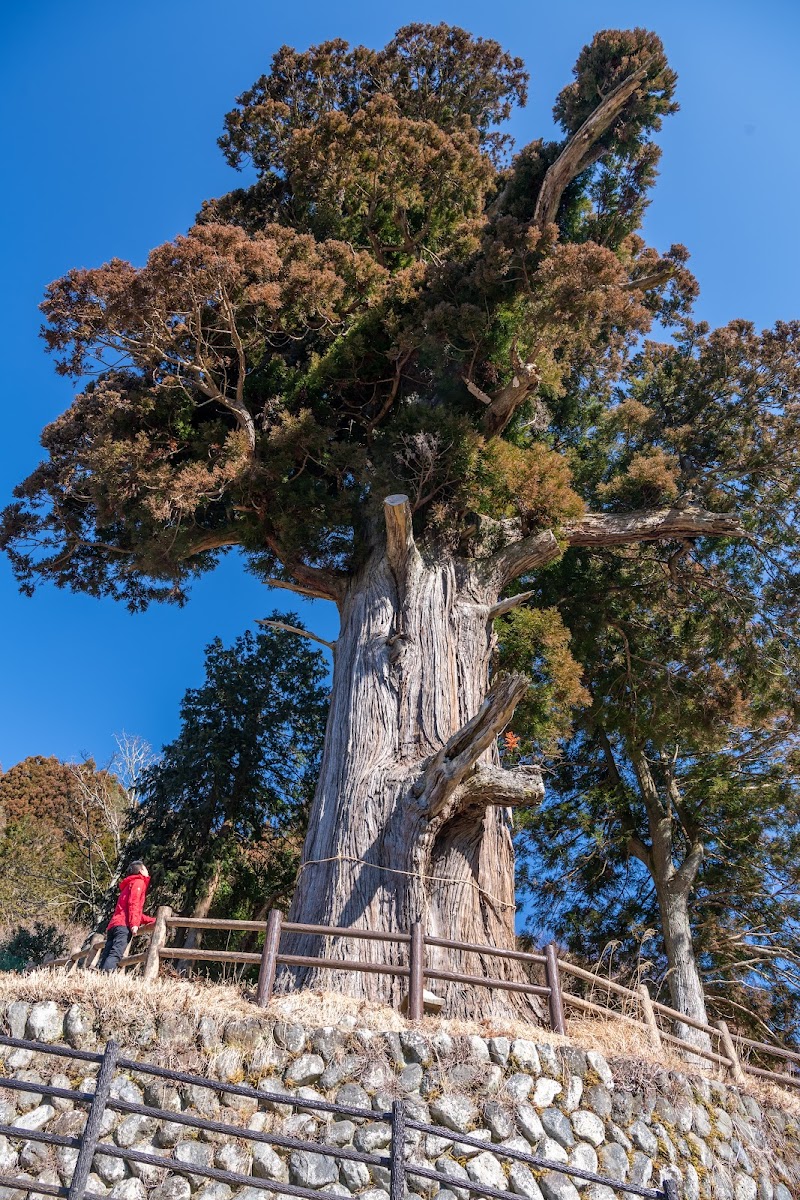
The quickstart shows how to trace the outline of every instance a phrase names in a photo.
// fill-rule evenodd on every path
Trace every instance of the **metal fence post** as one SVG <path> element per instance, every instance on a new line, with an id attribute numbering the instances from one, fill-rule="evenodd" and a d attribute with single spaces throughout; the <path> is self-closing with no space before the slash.
<path id="1" fill-rule="evenodd" d="M 277 965 L 277 957 L 283 919 L 281 910 L 273 909 L 268 914 L 265 938 L 258 978 L 256 997 L 256 1003 L 261 1007 L 266 1007 L 272 997 Z"/>
<path id="2" fill-rule="evenodd" d="M 558 1034 L 565 1035 L 566 1029 L 556 946 L 551 941 L 544 948 L 546 980 L 549 991 L 548 1003 L 552 1029 Z"/>
<path id="3" fill-rule="evenodd" d="M 101 1134 L 101 1123 L 109 1096 L 119 1054 L 119 1045 L 112 1040 L 107 1043 L 97 1078 L 95 1093 L 89 1108 L 71 1181 L 67 1194 L 67 1200 L 82 1200 L 95 1153 Z"/>
<path id="4" fill-rule="evenodd" d="M 168 931 L 166 922 L 168 918 L 172 916 L 172 909 L 168 906 L 159 906 L 156 911 L 155 923 L 153 927 L 142 971 L 142 978 L 146 981 L 152 981 L 158 977 L 160 966 L 160 948 L 166 944 Z"/>
<path id="5" fill-rule="evenodd" d="M 404 1200 L 405 1186 L 405 1123 L 406 1119 L 404 1101 L 396 1099 L 392 1106 L 392 1138 L 390 1152 L 390 1200 Z"/>
<path id="6" fill-rule="evenodd" d="M 424 956 L 425 952 L 424 935 L 424 928 L 421 921 L 416 921 L 412 923 L 410 934 L 409 964 L 410 972 L 409 977 L 408 1018 L 412 1021 L 418 1021 L 422 1019 L 424 1012 Z"/>

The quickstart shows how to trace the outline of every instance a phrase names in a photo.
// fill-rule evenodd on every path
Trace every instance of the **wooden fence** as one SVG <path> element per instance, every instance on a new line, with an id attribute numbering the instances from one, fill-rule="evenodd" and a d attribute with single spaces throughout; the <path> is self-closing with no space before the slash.
<path id="1" fill-rule="evenodd" d="M 0 1123 L 1 1136 L 78 1150 L 69 1185 L 59 1186 L 34 1179 L 0 1175 L 0 1186 L 70 1200 L 102 1200 L 85 1189 L 96 1153 L 176 1173 L 308 1200 L 319 1200 L 320 1190 L 186 1162 L 171 1156 L 169 1150 L 159 1156 L 101 1140 L 104 1114 L 107 1109 L 222 1135 L 226 1137 L 288 1150 L 308 1151 L 333 1159 L 353 1161 L 390 1170 L 390 1200 L 401 1200 L 408 1195 L 407 1176 L 411 1174 L 436 1182 L 443 1188 L 461 1189 L 494 1200 L 519 1200 L 519 1195 L 407 1162 L 406 1131 L 415 1131 L 485 1150 L 486 1142 L 452 1130 L 416 1121 L 408 1114 L 405 1100 L 395 1100 L 389 1113 L 299 1097 L 287 1092 L 273 1093 L 240 1084 L 231 1084 L 121 1057 L 116 1042 L 108 1042 L 103 1055 L 61 1046 L 0 1036 L 0 1045 L 31 1050 L 42 1054 L 100 1064 L 93 1094 L 14 1078 L 0 1078 L 0 1087 L 87 1105 L 87 1117 L 80 1137 L 72 1137 Z M 180 1111 L 168 1110 L 111 1097 L 112 1087 L 117 1068 L 184 1086 L 208 1088 L 213 1092 L 248 1097 L 260 1103 L 278 1104 L 363 1121 L 388 1123 L 391 1132 L 387 1156 L 250 1129 Z M 646 1200 L 679 1200 L 678 1184 L 666 1178 L 659 1190 L 625 1182 L 492 1143 L 492 1154 L 587 1183 L 600 1183 Z"/>
<path id="2" fill-rule="evenodd" d="M 551 1028 L 558 1034 L 567 1034 L 566 1011 L 607 1019 L 611 1017 L 645 1031 L 654 1052 L 673 1046 L 693 1060 L 704 1059 L 739 1082 L 749 1073 L 780 1085 L 800 1089 L 800 1054 L 777 1045 L 757 1041 L 730 1030 L 723 1019 L 707 1024 L 689 1017 L 651 997 L 645 983 L 634 990 L 561 959 L 554 944 L 547 945 L 541 954 L 427 936 L 421 922 L 415 922 L 408 933 L 386 933 L 358 928 L 310 925 L 285 921 L 279 910 L 272 910 L 265 922 L 174 916 L 168 907 L 158 908 L 155 923 L 139 932 L 150 940 L 146 950 L 123 958 L 120 965 L 125 969 L 141 966 L 144 979 L 156 979 L 164 961 L 236 965 L 258 968 L 255 1002 L 263 1008 L 271 1001 L 278 966 L 302 966 L 351 972 L 387 974 L 407 979 L 407 1015 L 410 1021 L 420 1021 L 424 1012 L 425 983 L 438 981 L 534 995 L 547 1001 Z M 386 941 L 406 947 L 406 963 L 373 963 L 319 956 L 281 953 L 280 944 L 283 934 Z M 519 962 L 531 982 L 513 981 L 491 976 L 436 969 L 425 962 L 428 947 Z M 263 949 L 259 952 L 182 947 L 168 944 L 171 930 L 264 934 Z M 49 966 L 95 965 L 102 944 L 51 962 Z M 698 1030 L 707 1036 L 711 1048 L 689 1042 L 682 1033 L 686 1027 Z M 784 1070 L 759 1065 L 753 1058 L 765 1063 L 778 1058 Z M 537 972 L 542 982 L 532 981 Z"/>

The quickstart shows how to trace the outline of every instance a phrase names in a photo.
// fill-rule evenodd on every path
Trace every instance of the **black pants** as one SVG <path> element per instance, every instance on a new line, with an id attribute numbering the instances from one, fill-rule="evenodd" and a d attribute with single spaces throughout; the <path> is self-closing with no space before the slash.
<path id="1" fill-rule="evenodd" d="M 99 970 L 111 972 L 117 968 L 130 938 L 130 932 L 127 926 L 114 926 L 107 931 L 105 946 L 98 964 Z"/>

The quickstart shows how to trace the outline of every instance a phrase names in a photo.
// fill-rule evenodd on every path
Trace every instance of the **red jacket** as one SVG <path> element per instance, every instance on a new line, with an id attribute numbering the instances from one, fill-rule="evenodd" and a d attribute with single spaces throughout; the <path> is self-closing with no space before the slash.
<path id="1" fill-rule="evenodd" d="M 120 884 L 120 894 L 114 912 L 107 928 L 122 926 L 130 927 L 153 924 L 155 919 L 143 913 L 145 898 L 150 879 L 140 874 L 133 874 L 122 880 Z"/>

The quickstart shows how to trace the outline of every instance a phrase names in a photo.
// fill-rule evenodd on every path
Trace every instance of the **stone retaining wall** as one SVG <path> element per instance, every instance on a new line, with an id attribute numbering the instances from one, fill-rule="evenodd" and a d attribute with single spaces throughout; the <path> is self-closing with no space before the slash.
<path id="1" fill-rule="evenodd" d="M 679 1182 L 685 1200 L 788 1200 L 800 1196 L 800 1129 L 790 1101 L 782 1108 L 779 1093 L 768 1103 L 723 1084 L 635 1060 L 606 1061 L 598 1051 L 511 1038 L 453 1037 L 446 1032 L 374 1032 L 347 1016 L 336 1026 L 315 1028 L 257 1017 L 221 1022 L 167 1014 L 121 1038 L 126 1056 L 307 1099 L 326 1099 L 384 1114 L 398 1096 L 408 1100 L 410 1118 L 468 1134 L 486 1143 L 486 1150 L 459 1146 L 449 1138 L 410 1133 L 412 1159 L 451 1176 L 511 1191 L 528 1200 L 610 1200 L 624 1196 L 624 1181 L 657 1187 L 667 1175 Z M 103 1136 L 120 1146 L 171 1157 L 163 1170 L 97 1154 L 87 1190 L 113 1200 L 270 1200 L 270 1193 L 191 1177 L 192 1163 L 315 1188 L 323 1194 L 371 1200 L 389 1200 L 387 1169 L 303 1152 L 283 1152 L 205 1132 L 196 1136 L 184 1125 L 106 1111 Z M 112 1094 L 119 1098 L 299 1138 L 380 1153 L 389 1143 L 390 1127 L 379 1120 L 340 1120 L 315 1112 L 189 1086 L 175 1087 L 140 1075 L 119 1073 Z M 77 1151 L 24 1140 L 24 1130 L 42 1129 L 71 1137 L 81 1131 L 85 1108 L 65 1100 L 8 1090 L 0 1093 L 0 1122 L 21 1129 L 21 1139 L 0 1137 L 0 1176 L 19 1175 L 54 1184 L 69 1182 Z M 5 1009 L 5 1031 L 13 1037 L 99 1049 L 111 1032 L 90 1005 L 14 1002 Z M 4 1075 L 68 1089 L 92 1090 L 96 1066 L 0 1046 Z M 573 1182 L 566 1176 L 510 1164 L 496 1153 L 503 1145 L 619 1179 L 620 1188 Z M 468 1200 L 470 1193 L 409 1176 L 409 1187 L 426 1200 Z M 0 1200 L 24 1200 L 24 1192 L 0 1187 Z"/>

